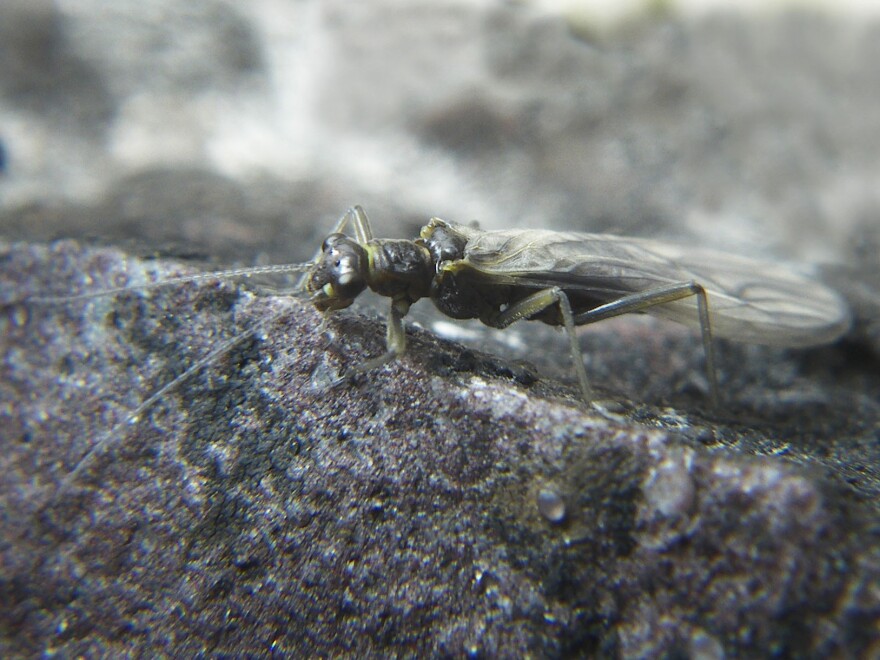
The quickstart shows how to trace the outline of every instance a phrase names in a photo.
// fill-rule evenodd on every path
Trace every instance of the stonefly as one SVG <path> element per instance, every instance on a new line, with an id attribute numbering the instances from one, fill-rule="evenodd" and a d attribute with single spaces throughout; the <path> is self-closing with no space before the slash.
<path id="1" fill-rule="evenodd" d="M 713 402 L 718 400 L 713 337 L 784 347 L 803 347 L 832 342 L 847 331 L 851 315 L 841 298 L 829 288 L 777 265 L 715 251 L 690 249 L 674 243 L 609 235 L 526 229 L 487 231 L 434 218 L 422 228 L 416 240 L 376 239 L 364 210 L 356 205 L 341 218 L 311 262 L 236 269 L 171 278 L 151 283 L 72 295 L 30 297 L 29 303 L 59 303 L 195 281 L 283 273 L 304 273 L 295 291 L 306 291 L 319 311 L 328 312 L 348 307 L 366 288 L 391 299 L 385 353 L 349 368 L 336 384 L 387 363 L 406 351 L 403 319 L 414 302 L 428 296 L 442 313 L 457 319 L 477 318 L 493 328 L 504 328 L 521 319 L 538 320 L 565 328 L 582 396 L 589 403 L 592 394 L 574 327 L 633 312 L 647 312 L 695 327 L 701 332 Z M 138 405 L 122 424 L 132 424 L 171 390 L 278 317 L 274 314 L 213 349 Z M 49 501 L 55 501 L 116 435 L 115 428 L 98 440 L 68 473 Z M 353 236 L 343 233 L 351 226 Z"/>
<path id="2" fill-rule="evenodd" d="M 405 351 L 403 319 L 414 302 L 429 297 L 440 311 L 456 320 L 476 318 L 492 328 L 505 328 L 522 318 L 562 326 L 568 338 L 574 367 L 584 399 L 589 402 L 593 397 L 574 327 L 628 313 L 646 312 L 700 329 L 713 401 L 718 394 L 713 337 L 781 347 L 806 347 L 830 343 L 844 334 L 850 325 L 849 309 L 834 291 L 808 278 L 774 264 L 712 250 L 688 248 L 675 243 L 610 235 L 527 229 L 488 231 L 432 218 L 415 240 L 375 239 L 368 217 L 359 205 L 344 214 L 311 262 L 237 269 L 172 278 L 139 286 L 117 288 L 71 296 L 30 298 L 32 302 L 63 302 L 198 280 L 217 279 L 275 273 L 305 273 L 296 289 L 308 292 L 315 307 L 323 313 L 348 307 L 366 288 L 391 299 L 385 353 L 348 369 L 337 383 L 390 362 Z M 130 416 L 132 421 L 169 390 L 263 326 L 264 322 L 216 348 L 142 403 Z M 351 226 L 353 236 L 343 233 Z"/>

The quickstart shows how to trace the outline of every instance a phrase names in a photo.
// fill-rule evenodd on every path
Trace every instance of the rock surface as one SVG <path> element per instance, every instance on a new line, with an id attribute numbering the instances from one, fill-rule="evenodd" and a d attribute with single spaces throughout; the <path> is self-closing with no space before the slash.
<path id="1" fill-rule="evenodd" d="M 583 405 L 568 388 L 512 374 L 500 360 L 412 329 L 409 355 L 342 388 L 327 388 L 344 366 L 382 350 L 382 325 L 348 312 L 322 325 L 318 314 L 294 298 L 260 297 L 233 285 L 206 282 L 52 305 L 6 301 L 3 320 L 2 460 L 4 655 L 55 651 L 68 655 L 118 655 L 132 652 L 337 654 L 564 655 L 758 654 L 770 648 L 791 656 L 876 652 L 880 607 L 877 517 L 876 446 L 861 448 L 865 464 L 829 457 L 877 427 L 878 417 L 853 419 L 796 398 L 789 411 L 800 425 L 783 426 L 740 403 L 730 404 L 751 423 L 729 421 L 730 413 L 689 413 L 621 403 L 615 413 Z M 141 260 L 111 248 L 89 249 L 64 241 L 53 246 L 4 246 L 2 290 L 34 295 L 61 281 L 97 288 L 134 284 L 182 272 L 173 262 Z M 225 339 L 270 318 L 260 331 L 167 393 L 135 421 L 128 418 L 139 403 Z M 838 388 L 867 383 L 876 391 L 878 377 L 850 365 Z M 542 513 L 549 492 L 563 514 Z"/>
<path id="2" fill-rule="evenodd" d="M 880 231 L 877 18 L 800 10 L 764 14 L 643 12 L 614 27 L 543 11 L 527 3 L 399 2 L 166 0 L 126 3 L 8 0 L 0 7 L 0 656 L 263 655 L 870 657 L 880 653 L 880 368 Z M 687 329 L 641 316 L 616 319 L 583 330 L 580 342 L 602 405 L 586 406 L 575 397 L 564 338 L 538 323 L 496 332 L 413 309 L 407 356 L 340 389 L 328 386 L 343 368 L 383 350 L 382 304 L 369 301 L 326 322 L 299 300 L 265 294 L 267 285 L 203 282 L 49 305 L 27 298 L 125 286 L 219 265 L 309 260 L 335 218 L 354 202 L 366 206 L 380 235 L 413 237 L 431 214 L 488 228 L 540 227 L 648 235 L 807 264 L 846 296 L 856 314 L 853 331 L 838 345 L 794 352 L 724 343 L 718 349 L 724 404 L 709 408 L 698 339 Z M 161 389 L 225 341 L 248 330 L 254 333 L 169 390 Z"/>

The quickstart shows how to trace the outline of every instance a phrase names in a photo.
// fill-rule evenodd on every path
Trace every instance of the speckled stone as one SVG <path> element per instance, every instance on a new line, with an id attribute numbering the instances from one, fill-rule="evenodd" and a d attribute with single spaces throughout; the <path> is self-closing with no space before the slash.
<path id="1" fill-rule="evenodd" d="M 330 390 L 320 376 L 382 349 L 382 325 L 346 311 L 323 326 L 316 312 L 291 298 L 261 297 L 228 283 L 191 284 L 60 305 L 23 305 L 20 298 L 58 286 L 103 287 L 187 272 L 180 264 L 64 242 L 52 246 L 4 245 L 0 262 L 3 304 L 0 504 L 5 514 L 0 548 L 3 654 L 119 655 L 130 653 L 433 655 L 616 654 L 631 657 L 686 652 L 697 658 L 755 654 L 772 647 L 796 656 L 867 652 L 876 645 L 879 602 L 875 504 L 828 467 L 804 454 L 796 461 L 760 453 L 776 427 L 755 423 L 749 429 L 692 413 L 625 404 L 625 412 L 601 413 L 576 401 L 576 391 L 543 381 L 523 386 L 486 356 L 450 371 L 463 347 L 410 330 L 411 354 L 345 387 Z M 258 333 L 168 393 L 131 423 L 130 410 L 220 341 L 275 315 Z M 548 483 L 565 504 L 565 520 L 547 520 L 535 502 Z M 69 474 L 96 443 L 101 445 L 71 481 Z"/>

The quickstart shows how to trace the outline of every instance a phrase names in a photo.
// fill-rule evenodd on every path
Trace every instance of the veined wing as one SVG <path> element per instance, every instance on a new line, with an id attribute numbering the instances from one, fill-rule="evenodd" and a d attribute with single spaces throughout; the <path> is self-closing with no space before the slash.
<path id="1" fill-rule="evenodd" d="M 694 281 L 707 290 L 714 335 L 745 342 L 793 347 L 823 344 L 839 338 L 850 326 L 850 314 L 843 300 L 831 289 L 779 265 L 708 249 L 692 249 L 675 243 L 610 235 L 532 230 L 507 230 L 486 232 L 455 224 L 454 229 L 466 236 L 465 261 L 476 270 L 521 285 L 538 287 L 559 286 L 568 292 L 583 291 L 604 302 L 671 283 Z M 647 312 L 699 328 L 695 297 L 648 308 Z"/>

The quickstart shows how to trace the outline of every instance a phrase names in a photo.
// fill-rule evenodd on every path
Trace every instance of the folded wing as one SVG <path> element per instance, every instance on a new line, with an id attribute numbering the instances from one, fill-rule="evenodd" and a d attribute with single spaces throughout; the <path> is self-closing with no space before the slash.
<path id="1" fill-rule="evenodd" d="M 693 281 L 703 286 L 708 293 L 713 334 L 752 343 L 794 347 L 817 345 L 834 341 L 849 329 L 850 317 L 847 307 L 838 294 L 815 281 L 780 265 L 711 250 L 689 248 L 670 242 L 606 235 L 530 230 L 514 230 L 487 232 L 456 226 L 467 238 L 465 260 L 472 268 L 510 283 L 537 288 L 559 286 L 569 292 L 581 291 L 603 301 L 610 301 L 626 295 L 673 283 Z M 695 297 L 648 308 L 647 312 L 699 328 Z"/>

